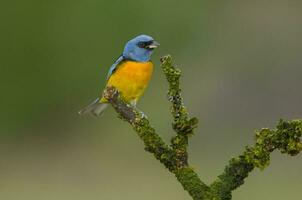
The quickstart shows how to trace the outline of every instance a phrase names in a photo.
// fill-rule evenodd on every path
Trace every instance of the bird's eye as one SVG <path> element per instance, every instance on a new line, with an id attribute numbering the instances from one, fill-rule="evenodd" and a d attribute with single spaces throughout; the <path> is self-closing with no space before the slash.
<path id="1" fill-rule="evenodd" d="M 146 47 L 146 43 L 144 42 L 139 42 L 137 45 L 139 46 L 137 47 L 144 48 Z"/>
<path id="2" fill-rule="evenodd" d="M 147 47 L 153 43 L 153 41 L 145 41 L 143 42 L 138 42 L 137 46 L 141 48 L 149 48 Z"/>

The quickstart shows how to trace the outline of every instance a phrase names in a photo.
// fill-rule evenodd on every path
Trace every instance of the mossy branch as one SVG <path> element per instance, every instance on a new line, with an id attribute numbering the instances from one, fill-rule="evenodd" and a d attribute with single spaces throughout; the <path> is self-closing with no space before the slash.
<path id="1" fill-rule="evenodd" d="M 217 199 L 226 200 L 231 199 L 231 192 L 243 184 L 244 184 L 244 180 L 253 169 L 256 168 L 263 169 L 269 165 L 270 161 L 270 153 L 277 149 L 284 153 L 294 156 L 302 151 L 301 135 L 302 137 L 302 121 L 300 120 L 286 121 L 280 120 L 277 126 L 277 128 L 272 130 L 267 128 L 264 128 L 256 132 L 255 137 L 255 143 L 253 147 L 246 147 L 246 150 L 239 156 L 230 160 L 224 171 L 218 178 L 211 186 L 212 193 L 217 194 Z"/>
<path id="2" fill-rule="evenodd" d="M 231 200 L 231 192 L 243 184 L 244 180 L 253 169 L 258 168 L 263 169 L 269 165 L 270 157 L 270 153 L 278 148 L 283 153 L 293 156 L 302 151 L 302 145 L 301 141 L 302 131 L 302 120 L 285 121 L 280 120 L 276 129 L 271 130 L 266 128 L 256 132 L 255 141 L 255 145 L 251 147 L 246 147 L 246 150 L 239 156 L 230 160 L 223 173 L 209 186 L 202 182 L 192 167 L 189 166 L 187 149 L 188 145 L 188 138 L 193 135 L 193 131 L 199 121 L 195 118 L 190 118 L 186 109 L 183 105 L 179 80 L 181 74 L 180 70 L 173 66 L 171 56 L 166 56 L 161 58 L 161 66 L 165 75 L 169 85 L 168 94 L 168 99 L 171 103 L 171 113 L 173 117 L 172 127 L 177 134 L 171 140 L 171 145 L 166 144 L 155 130 L 150 124 L 146 116 L 140 111 L 123 100 L 116 89 L 112 87 L 107 87 L 104 92 L 104 96 L 118 113 L 120 117 L 131 125 L 145 145 L 145 150 L 153 154 L 155 158 L 161 162 L 167 169 L 175 175 L 177 179 L 194 200 Z"/>
<path id="3" fill-rule="evenodd" d="M 188 142 L 188 138 L 193 135 L 193 131 L 197 126 L 198 121 L 197 118 L 189 118 L 188 113 L 182 101 L 180 85 L 180 80 L 181 73 L 180 69 L 173 67 L 172 60 L 171 56 L 165 56 L 161 58 L 161 66 L 163 70 L 164 74 L 169 85 L 168 94 L 168 100 L 172 103 L 171 109 L 171 113 L 173 118 L 172 127 L 175 130 L 176 134 L 171 140 L 171 146 L 174 151 L 177 155 L 178 159 L 181 161 L 184 166 L 188 165 L 188 155 L 187 150 Z"/>

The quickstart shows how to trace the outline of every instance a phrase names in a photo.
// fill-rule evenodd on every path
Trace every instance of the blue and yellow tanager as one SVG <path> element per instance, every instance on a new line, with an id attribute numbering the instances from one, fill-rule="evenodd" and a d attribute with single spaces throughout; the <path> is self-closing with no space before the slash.
<path id="1" fill-rule="evenodd" d="M 151 56 L 153 52 L 153 50 L 159 46 L 159 43 L 157 42 L 151 37 L 147 35 L 140 35 L 127 42 L 125 46 L 122 54 L 115 62 L 110 68 L 107 77 L 107 82 L 106 86 L 112 86 L 116 88 L 120 93 L 120 94 L 125 101 L 135 106 L 138 100 L 144 92 L 151 78 L 153 69 L 153 64 L 151 60 Z M 97 116 L 101 115 L 105 109 L 108 105 L 107 100 L 102 96 L 98 98 L 93 102 L 81 110 L 80 109 L 79 114 L 91 113 Z"/>

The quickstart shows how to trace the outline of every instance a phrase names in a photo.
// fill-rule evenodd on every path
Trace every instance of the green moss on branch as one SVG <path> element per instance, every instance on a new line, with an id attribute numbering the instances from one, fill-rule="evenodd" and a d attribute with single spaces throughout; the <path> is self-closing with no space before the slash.
<path id="1" fill-rule="evenodd" d="M 175 173 L 175 175 L 177 179 L 180 183 L 182 183 L 184 189 L 189 192 L 190 196 L 195 200 L 197 200 L 210 199 L 211 195 L 209 192 L 210 191 L 208 186 L 203 183 L 193 169 L 189 167 L 179 168 Z"/>
<path id="2" fill-rule="evenodd" d="M 180 83 L 181 71 L 172 64 L 172 59 L 170 55 L 168 55 L 161 58 L 161 67 L 163 71 L 169 86 L 168 91 L 168 99 L 171 103 L 171 112 L 173 119 L 172 126 L 176 133 L 176 136 L 171 139 L 171 145 L 174 150 L 183 161 L 184 166 L 188 166 L 188 152 L 187 154 L 188 138 L 189 136 L 193 135 L 193 129 L 197 127 L 198 122 L 197 118 L 189 118 L 187 110 L 183 104 L 183 100 L 181 94 Z"/>
<path id="3" fill-rule="evenodd" d="M 173 66 L 171 56 L 166 56 L 161 58 L 161 66 L 165 75 L 169 85 L 168 94 L 168 99 L 171 103 L 171 113 L 173 117 L 172 126 L 177 135 L 171 139 L 171 145 L 167 145 L 156 132 L 143 113 L 134 107 L 126 103 L 120 96 L 118 91 L 112 87 L 108 87 L 104 92 L 104 97 L 109 101 L 120 117 L 131 125 L 145 145 L 145 150 L 151 153 L 171 172 L 175 175 L 177 179 L 194 200 L 230 200 L 232 197 L 232 191 L 242 185 L 250 172 L 256 168 L 263 169 L 269 165 L 270 161 L 270 153 L 277 149 L 284 153 L 294 156 L 302 151 L 302 145 L 301 141 L 302 133 L 302 120 L 285 121 L 280 120 L 276 128 L 271 130 L 266 128 L 256 132 L 255 137 L 255 144 L 251 147 L 246 147 L 245 151 L 237 157 L 231 159 L 221 175 L 209 186 L 202 182 L 195 171 L 189 166 L 187 149 L 189 136 L 193 135 L 193 131 L 199 121 L 195 118 L 190 118 L 186 109 L 183 105 L 179 80 L 181 74 L 180 70 Z"/>
<path id="4" fill-rule="evenodd" d="M 248 175 L 254 168 L 258 168 L 263 169 L 269 165 L 270 161 L 270 153 L 277 149 L 284 153 L 288 154 L 292 156 L 296 155 L 302 151 L 302 145 L 301 141 L 302 131 L 302 121 L 300 120 L 286 121 L 280 120 L 277 126 L 277 128 L 272 130 L 267 128 L 262 129 L 256 132 L 255 137 L 255 145 L 252 147 L 247 147 L 243 154 L 236 158 L 231 159 L 229 163 L 226 167 L 223 173 L 218 178 L 211 186 L 211 189 L 215 195 L 219 199 L 223 200 L 227 200 L 231 199 L 231 192 L 237 188 L 244 183 L 244 179 L 249 176 Z"/>
<path id="5" fill-rule="evenodd" d="M 192 168 L 187 167 L 187 156 L 185 155 L 177 149 L 170 148 L 161 138 L 155 131 L 144 114 L 134 107 L 128 104 L 120 97 L 119 93 L 116 89 L 112 87 L 108 87 L 104 92 L 104 97 L 110 102 L 113 107 L 117 112 L 122 119 L 126 121 L 131 125 L 145 145 L 145 150 L 153 154 L 155 158 L 159 160 L 168 170 L 174 174 L 182 185 L 185 190 L 194 198 L 192 199 L 201 200 L 206 199 L 205 196 L 208 190 L 208 186 L 201 181 L 196 174 Z"/>
<path id="6" fill-rule="evenodd" d="M 153 154 L 155 157 L 157 159 L 166 166 L 169 170 L 173 170 L 174 166 L 170 158 L 173 157 L 173 153 L 171 149 L 170 149 L 156 132 L 147 119 L 144 114 L 134 107 L 126 103 L 120 96 L 118 91 L 113 87 L 107 87 L 104 92 L 104 96 L 111 104 L 115 110 L 119 113 L 120 117 L 132 125 L 133 128 L 144 143 L 145 147 L 145 150 Z"/>

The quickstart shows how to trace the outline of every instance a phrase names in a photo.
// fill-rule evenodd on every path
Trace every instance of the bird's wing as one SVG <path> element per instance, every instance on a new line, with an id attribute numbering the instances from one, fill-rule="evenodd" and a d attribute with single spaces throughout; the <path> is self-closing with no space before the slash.
<path id="1" fill-rule="evenodd" d="M 120 64 L 122 62 L 126 59 L 121 55 L 114 63 L 110 68 L 107 75 L 107 81 L 110 77 L 116 70 Z"/>

